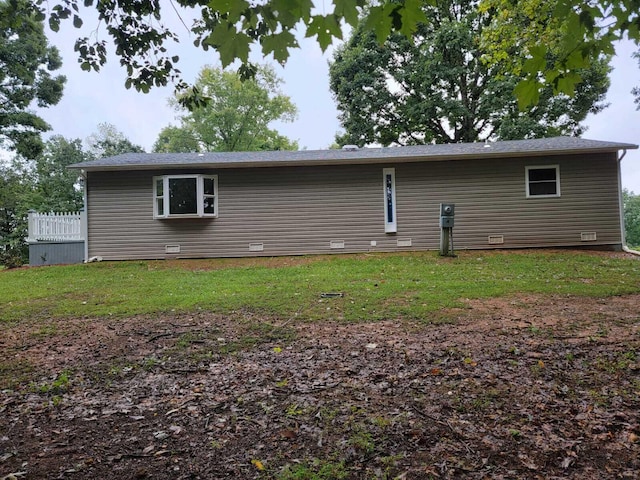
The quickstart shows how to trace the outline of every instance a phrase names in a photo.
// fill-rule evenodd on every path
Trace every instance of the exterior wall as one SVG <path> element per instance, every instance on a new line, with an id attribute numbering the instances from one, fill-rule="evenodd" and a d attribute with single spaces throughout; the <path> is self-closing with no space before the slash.
<path id="1" fill-rule="evenodd" d="M 621 244 L 616 154 L 610 154 L 481 160 L 360 165 L 236 169 L 106 172 L 90 172 L 88 176 L 88 256 L 99 256 L 106 260 L 185 257 L 213 257 L 439 249 L 439 203 L 444 202 L 456 203 L 454 237 L 456 249 L 599 245 L 617 245 Z M 152 176 L 179 173 L 218 174 L 218 218 L 180 219 L 153 219 Z M 525 165 L 560 165 L 561 198 L 525 198 Z M 384 234 L 383 168 L 395 168 L 397 234 Z M 489 246 L 488 235 L 503 235 L 505 244 Z M 581 241 L 581 232 L 596 232 L 597 241 Z M 264 243 L 264 252 L 249 252 L 249 243 Z M 180 245 L 180 254 L 165 254 L 165 245 Z M 330 249 L 331 240 L 344 240 L 345 249 Z M 398 241 L 410 239 L 412 246 L 398 246 Z"/>
<path id="2" fill-rule="evenodd" d="M 82 263 L 84 259 L 84 240 L 78 241 L 46 242 L 39 242 L 29 243 L 29 266 L 35 266 L 65 264 Z"/>

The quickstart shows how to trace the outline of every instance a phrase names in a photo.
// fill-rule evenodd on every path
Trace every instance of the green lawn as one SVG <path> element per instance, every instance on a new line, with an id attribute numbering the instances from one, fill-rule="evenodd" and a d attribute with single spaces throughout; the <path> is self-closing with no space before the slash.
<path id="1" fill-rule="evenodd" d="M 436 319 L 443 308 L 464 306 L 465 300 L 528 293 L 568 295 L 607 296 L 640 292 L 640 259 L 571 251 L 522 252 L 463 252 L 456 258 L 439 258 L 435 252 L 387 254 L 323 256 L 291 259 L 290 265 L 274 267 L 267 258 L 246 263 L 220 259 L 185 261 L 178 265 L 159 261 L 107 262 L 82 265 L 33 268 L 0 271 L 0 322 L 10 322 L 26 318 L 78 316 L 124 316 L 157 312 L 206 310 L 228 314 L 239 310 L 285 318 L 296 317 L 302 320 L 327 319 L 343 319 L 347 321 L 371 320 L 401 317 L 429 321 Z M 321 293 L 340 292 L 344 297 L 321 299 Z"/>

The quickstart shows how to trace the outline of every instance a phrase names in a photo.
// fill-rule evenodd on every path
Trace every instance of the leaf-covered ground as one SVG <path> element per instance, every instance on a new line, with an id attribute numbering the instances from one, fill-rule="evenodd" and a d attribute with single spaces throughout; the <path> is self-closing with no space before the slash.
<path id="1" fill-rule="evenodd" d="M 338 478 L 601 479 L 640 478 L 640 294 L 602 299 L 558 296 L 531 296 L 468 302 L 468 308 L 439 316 L 451 322 L 430 324 L 390 321 L 370 323 L 303 323 L 239 313 L 229 318 L 210 314 L 142 316 L 125 319 L 95 318 L 24 322 L 4 328 L 0 343 L 0 478 L 139 479 L 333 479 Z"/>

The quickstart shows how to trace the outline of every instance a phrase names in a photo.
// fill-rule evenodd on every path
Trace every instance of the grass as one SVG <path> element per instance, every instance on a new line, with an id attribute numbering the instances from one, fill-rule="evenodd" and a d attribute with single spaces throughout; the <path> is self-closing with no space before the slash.
<path id="1" fill-rule="evenodd" d="M 540 251 L 536 252 L 463 252 L 456 258 L 439 258 L 435 252 L 331 256 L 292 260 L 289 264 L 273 267 L 267 259 L 254 261 L 249 265 L 220 259 L 183 261 L 178 265 L 154 261 L 113 262 L 0 271 L 0 322 L 10 322 L 32 317 L 67 317 L 124 316 L 165 312 L 194 312 L 201 309 L 226 314 L 238 312 L 304 320 L 336 319 L 350 321 L 402 318 L 429 320 L 440 318 L 437 311 L 453 307 L 464 307 L 465 300 L 521 294 L 545 294 L 607 296 L 640 292 L 640 262 L 634 258 L 617 258 L 585 252 Z M 342 292 L 342 297 L 322 298 L 321 293 Z"/>

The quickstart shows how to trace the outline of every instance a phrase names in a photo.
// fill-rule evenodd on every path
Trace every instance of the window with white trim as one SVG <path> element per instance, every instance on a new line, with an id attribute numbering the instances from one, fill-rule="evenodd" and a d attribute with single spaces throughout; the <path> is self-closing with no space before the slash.
<path id="1" fill-rule="evenodd" d="M 217 176 L 201 175 L 167 175 L 153 177 L 154 214 L 154 218 L 214 217 L 216 217 L 218 212 L 217 201 L 218 180 Z"/>
<path id="2" fill-rule="evenodd" d="M 525 167 L 526 198 L 560 197 L 560 177 L 558 165 L 546 165 L 544 166 L 529 166 Z"/>
<path id="3" fill-rule="evenodd" d="M 385 229 L 385 233 L 397 233 L 396 203 L 395 186 L 395 168 L 384 168 L 383 173 L 384 201 Z"/>

